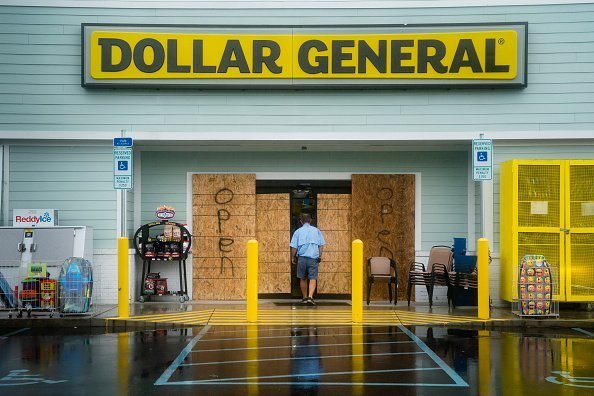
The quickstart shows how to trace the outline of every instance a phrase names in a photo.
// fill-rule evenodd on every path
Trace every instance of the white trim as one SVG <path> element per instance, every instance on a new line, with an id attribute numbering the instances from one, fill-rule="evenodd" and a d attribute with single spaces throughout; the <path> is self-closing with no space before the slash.
<path id="1" fill-rule="evenodd" d="M 476 202 L 475 191 L 475 183 L 472 172 L 473 151 L 469 149 L 468 162 L 467 166 L 468 182 L 467 180 L 468 196 L 467 202 L 468 208 L 468 226 L 467 247 L 467 251 L 476 251 L 476 227 L 475 220 L 476 222 L 475 209 Z"/>
<path id="2" fill-rule="evenodd" d="M 422 193 L 421 172 L 349 172 L 215 172 L 219 174 L 241 174 L 243 173 L 256 175 L 256 180 L 347 180 L 351 180 L 353 174 L 411 174 L 415 176 L 415 252 L 420 251 L 422 246 Z M 187 172 L 187 206 L 191 211 L 192 203 L 192 175 L 197 174 L 210 174 L 214 172 Z M 188 221 L 189 228 L 191 226 L 190 219 Z"/>
<path id="3" fill-rule="evenodd" d="M 141 197 L 142 193 L 141 188 L 141 178 L 142 174 L 141 169 L 141 150 L 134 150 L 133 155 L 134 155 L 133 162 L 133 181 L 134 203 L 134 208 L 133 213 L 134 217 L 133 221 L 134 233 L 141 225 Z M 129 238 L 133 238 L 135 235 L 129 235 Z"/>
<path id="4" fill-rule="evenodd" d="M 256 0 L 220 0 L 216 1 L 208 0 L 177 0 L 173 1 L 151 0 L 104 0 L 100 1 L 92 0 L 1 0 L 0 5 L 36 7 L 66 7 L 89 8 L 115 8 L 172 9 L 302 9 L 306 8 L 317 9 L 351 9 L 424 8 L 479 7 L 511 6 L 526 5 L 579 4 L 591 2 L 586 0 L 476 0 L 436 0 L 430 1 L 408 0 L 382 0 L 368 1 L 328 0 L 324 1 L 308 0 L 270 0 L 266 1 Z"/>
<path id="5" fill-rule="evenodd" d="M 254 132 L 246 133 L 239 130 L 235 132 L 180 132 L 172 131 L 134 132 L 128 131 L 127 135 L 133 138 L 137 143 L 148 142 L 167 142 L 178 141 L 185 142 L 220 143 L 220 145 L 229 145 L 229 141 L 238 142 L 259 142 L 263 141 L 301 142 L 305 141 L 320 142 L 372 142 L 425 141 L 467 141 L 476 137 L 476 131 L 456 132 L 432 131 L 422 132 L 408 131 L 398 132 L 391 131 L 385 132 L 367 132 L 363 135 L 359 132 L 350 132 L 340 131 L 334 132 L 310 130 L 301 134 L 299 141 L 295 141 L 295 134 L 291 132 L 280 131 L 268 132 Z M 114 131 L 85 132 L 77 131 L 14 131 L 6 130 L 0 132 L 0 139 L 13 139 L 17 141 L 38 139 L 42 141 L 53 140 L 72 140 L 76 141 L 95 140 L 113 141 Z M 591 139 L 594 135 L 594 130 L 569 130 L 533 131 L 517 130 L 515 131 L 489 131 L 489 138 L 496 140 L 544 140 L 548 139 L 555 140 L 586 139 Z"/>
<path id="6" fill-rule="evenodd" d="M 4 226 L 9 226 L 9 212 L 10 206 L 9 208 L 10 174 L 10 145 L 5 144 L 1 146 L 3 150 L 2 167 L 2 195 L 1 197 L 2 201 L 1 205 L 2 215 L 2 221 Z"/>
<path id="7" fill-rule="evenodd" d="M 188 172 L 186 182 L 186 220 L 187 228 L 191 234 L 193 231 L 193 205 L 192 196 L 193 188 L 192 177 L 192 173 Z M 186 270 L 189 275 L 190 281 L 188 287 L 188 295 L 191 301 L 193 298 L 193 255 L 190 253 L 186 262 Z M 190 264 L 190 269 L 187 268 L 187 262 L 191 263 Z M 194 246 L 192 246 L 191 250 L 197 248 Z"/>

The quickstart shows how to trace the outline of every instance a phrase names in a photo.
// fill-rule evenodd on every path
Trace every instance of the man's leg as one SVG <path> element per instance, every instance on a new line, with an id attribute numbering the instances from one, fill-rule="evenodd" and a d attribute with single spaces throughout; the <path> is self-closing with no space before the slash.
<path id="1" fill-rule="evenodd" d="M 301 278 L 300 281 L 300 286 L 302 293 L 303 299 L 307 298 L 308 285 L 307 278 Z"/>
<path id="2" fill-rule="evenodd" d="M 309 282 L 309 298 L 313 298 L 314 293 L 316 289 L 317 284 L 317 280 L 315 279 L 310 279 Z"/>

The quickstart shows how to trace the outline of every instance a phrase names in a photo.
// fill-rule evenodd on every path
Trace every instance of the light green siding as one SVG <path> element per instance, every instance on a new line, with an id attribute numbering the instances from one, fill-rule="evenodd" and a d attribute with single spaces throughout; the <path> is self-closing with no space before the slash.
<path id="1" fill-rule="evenodd" d="M 428 250 L 434 244 L 452 244 L 452 237 L 466 237 L 468 228 L 467 177 L 467 152 L 386 152 L 364 153 L 342 152 L 338 153 L 316 152 L 286 152 L 276 153 L 258 152 L 163 152 L 143 151 L 142 156 L 142 201 L 141 214 L 142 222 L 154 220 L 154 209 L 161 204 L 168 204 L 175 207 L 177 221 L 183 222 L 187 221 L 186 204 L 186 188 L 187 172 L 300 172 L 406 173 L 420 172 L 422 183 L 421 205 L 422 219 L 422 250 Z"/>
<path id="2" fill-rule="evenodd" d="M 27 209 L 39 209 L 46 208 L 59 210 L 59 225 L 90 226 L 94 228 L 94 249 L 115 248 L 116 228 L 116 194 L 113 188 L 113 154 L 111 146 L 30 146 L 10 145 L 9 197 L 10 219 L 12 219 L 12 210 L 16 208 Z"/>
<path id="3" fill-rule="evenodd" d="M 399 132 L 423 132 L 575 130 L 594 129 L 594 54 L 594 4 L 566 4 L 558 5 L 466 7 L 456 8 L 384 9 L 132 9 L 25 7 L 0 6 L 0 130 L 44 131 L 49 135 L 54 131 L 93 131 L 188 132 L 292 132 L 304 134 L 311 132 L 393 132 L 396 139 Z M 529 22 L 528 88 L 522 90 L 462 89 L 399 90 L 383 91 L 365 90 L 265 91 L 209 90 L 173 91 L 85 89 L 80 86 L 80 23 L 188 24 L 227 25 L 296 25 L 521 22 Z"/>

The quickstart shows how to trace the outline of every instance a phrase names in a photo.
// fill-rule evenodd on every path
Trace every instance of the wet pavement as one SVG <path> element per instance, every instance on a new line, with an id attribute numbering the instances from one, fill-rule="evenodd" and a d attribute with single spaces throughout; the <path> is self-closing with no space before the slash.
<path id="1" fill-rule="evenodd" d="M 108 333 L 101 329 L 0 328 L 0 395 L 62 394 L 89 395 L 215 394 L 226 395 L 504 395 L 594 395 L 594 329 L 579 328 L 544 331 L 535 329 L 523 333 L 416 326 L 200 326 L 187 329 Z"/>

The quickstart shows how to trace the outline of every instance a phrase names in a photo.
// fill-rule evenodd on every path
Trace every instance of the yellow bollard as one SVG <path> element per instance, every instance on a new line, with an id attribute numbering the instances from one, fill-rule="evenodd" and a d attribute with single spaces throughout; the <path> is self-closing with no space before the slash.
<path id="1" fill-rule="evenodd" d="M 352 299 L 352 323 L 363 323 L 363 242 L 358 239 L 352 242 L 352 293 L 351 291 Z"/>
<path id="2" fill-rule="evenodd" d="M 352 325 L 352 332 L 351 336 L 352 342 L 352 371 L 351 382 L 353 383 L 351 390 L 352 394 L 357 396 L 365 394 L 363 384 L 365 381 L 364 370 L 365 372 L 364 344 L 364 339 L 363 324 Z"/>
<path id="3" fill-rule="evenodd" d="M 256 323 L 258 319 L 258 244 L 257 240 L 249 240 L 247 243 L 247 276 L 246 283 L 247 289 L 246 293 L 247 301 L 247 322 Z"/>
<path id="4" fill-rule="evenodd" d="M 478 318 L 482 320 L 487 320 L 490 318 L 489 299 L 489 244 L 487 238 L 480 238 L 478 241 L 478 246 L 477 250 L 478 254 L 477 262 L 478 280 Z"/>
<path id="5" fill-rule="evenodd" d="M 129 270 L 128 247 L 128 238 L 124 237 L 119 237 L 117 241 L 118 272 L 118 315 L 120 319 L 124 319 L 129 318 Z"/>
<path id="6" fill-rule="evenodd" d="M 491 377 L 490 354 L 490 331 L 486 330 L 479 330 L 478 333 L 478 386 L 479 384 L 478 393 L 480 395 L 489 396 L 491 393 Z"/>

